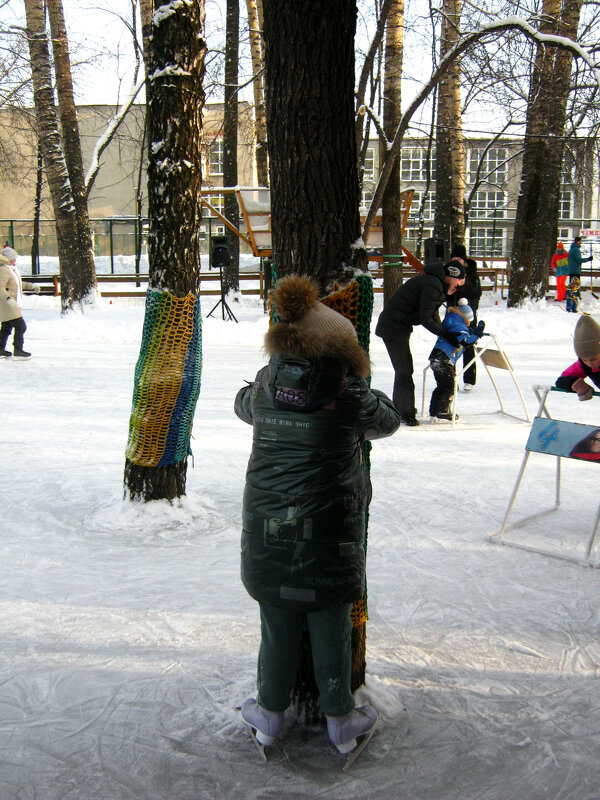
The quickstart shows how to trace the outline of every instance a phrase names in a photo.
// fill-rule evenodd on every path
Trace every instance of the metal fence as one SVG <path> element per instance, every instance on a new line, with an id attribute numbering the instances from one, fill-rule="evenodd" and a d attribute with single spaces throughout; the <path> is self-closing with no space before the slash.
<path id="1" fill-rule="evenodd" d="M 135 256 L 139 251 L 142 256 L 147 256 L 148 220 L 131 217 L 110 217 L 90 220 L 93 251 L 96 258 L 109 257 L 110 268 L 108 274 L 115 274 L 115 256 Z M 1 245 L 7 244 L 14 248 L 22 257 L 32 259 L 31 275 L 40 274 L 39 259 L 45 257 L 58 257 L 58 252 L 55 223 L 53 219 L 39 220 L 38 253 L 32 253 L 34 224 L 32 219 L 0 219 Z M 202 221 L 199 233 L 201 255 L 209 255 L 211 237 L 225 234 L 225 229 L 218 219 L 207 217 Z M 147 271 L 147 259 L 144 257 L 141 271 Z M 241 250 L 246 250 L 245 246 L 241 242 Z"/>

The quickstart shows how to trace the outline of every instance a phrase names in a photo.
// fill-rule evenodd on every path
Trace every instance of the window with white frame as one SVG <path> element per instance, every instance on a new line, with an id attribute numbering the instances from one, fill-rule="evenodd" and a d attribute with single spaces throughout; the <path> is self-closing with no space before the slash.
<path id="1" fill-rule="evenodd" d="M 504 218 L 505 214 L 505 197 L 503 192 L 480 191 L 476 192 L 471 202 L 470 215 L 472 219 L 497 219 Z"/>
<path id="2" fill-rule="evenodd" d="M 366 152 L 365 157 L 363 175 L 363 182 L 375 182 L 375 148 L 369 147 Z"/>
<path id="3" fill-rule="evenodd" d="M 492 183 L 501 184 L 505 182 L 507 177 L 507 164 L 505 163 L 508 156 L 508 150 L 505 148 L 491 148 L 485 152 L 484 148 L 471 148 L 469 152 L 469 182 L 474 183 L 477 178 L 477 171 L 479 166 L 479 180 L 488 183 Z"/>
<path id="4" fill-rule="evenodd" d="M 373 199 L 374 191 L 372 188 L 363 189 L 361 195 L 360 210 L 360 214 L 365 214 L 367 213 Z"/>
<path id="5" fill-rule="evenodd" d="M 565 152 L 561 166 L 561 184 L 570 184 L 574 183 L 575 171 L 575 163 L 572 154 L 569 152 Z"/>
<path id="6" fill-rule="evenodd" d="M 559 219 L 571 219 L 572 205 L 572 192 L 568 190 L 561 190 L 559 196 Z"/>
<path id="7" fill-rule="evenodd" d="M 223 159 L 224 149 L 222 140 L 216 140 L 209 146 L 209 175 L 223 175 Z"/>
<path id="8" fill-rule="evenodd" d="M 427 180 L 427 159 L 428 151 L 423 148 L 402 148 L 401 155 L 401 180 L 405 182 L 423 181 Z M 435 181 L 435 151 L 432 150 L 430 170 L 431 171 L 430 178 Z"/>
<path id="9" fill-rule="evenodd" d="M 212 208 L 213 208 L 223 215 L 224 209 L 224 194 L 214 194 L 216 195 L 211 195 L 205 198 Z M 215 218 L 216 216 L 210 208 L 205 207 L 206 211 L 204 215 L 208 217 L 212 217 Z"/>
<path id="10" fill-rule="evenodd" d="M 419 231 L 418 232 L 418 226 L 413 228 L 407 227 L 403 235 L 403 239 L 408 246 L 409 244 L 409 249 L 413 251 L 416 247 L 417 239 Z M 431 229 L 423 229 L 421 236 L 421 241 L 432 237 L 433 233 Z"/>
<path id="11" fill-rule="evenodd" d="M 220 220 L 212 210 L 212 209 L 205 206 L 203 208 L 203 219 L 211 220 L 210 227 L 211 235 L 224 235 L 225 231 L 225 227 Z M 211 195 L 205 198 L 212 208 L 222 214 L 224 213 L 224 194 L 218 194 L 216 195 Z M 218 224 L 214 223 L 218 219 Z"/>
<path id="12" fill-rule="evenodd" d="M 490 256 L 503 254 L 503 230 L 495 228 L 471 228 L 470 232 L 469 247 L 469 253 L 474 256 Z"/>
<path id="13" fill-rule="evenodd" d="M 428 192 L 426 196 L 423 212 L 423 219 L 430 220 L 434 218 L 435 206 L 435 192 Z M 414 196 L 412 201 L 408 218 L 411 220 L 419 219 L 419 215 L 423 196 L 423 193 L 419 191 L 415 191 Z"/>

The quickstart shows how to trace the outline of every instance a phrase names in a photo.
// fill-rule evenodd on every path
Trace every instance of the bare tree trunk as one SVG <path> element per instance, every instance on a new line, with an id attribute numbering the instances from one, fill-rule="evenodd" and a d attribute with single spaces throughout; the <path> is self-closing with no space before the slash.
<path id="1" fill-rule="evenodd" d="M 54 98 L 51 63 L 44 9 L 42 0 L 26 0 L 25 5 L 38 135 L 54 210 L 61 277 L 61 311 L 66 312 L 76 304 L 84 303 L 93 285 L 93 260 L 92 265 L 92 286 L 90 286 L 89 259 L 91 252 L 91 244 L 82 243 L 71 182 L 62 143 Z"/>
<path id="2" fill-rule="evenodd" d="M 237 151 L 238 147 L 238 94 L 239 34 L 239 0 L 227 0 L 224 86 L 224 110 L 223 143 L 224 147 L 223 170 L 224 186 L 235 187 L 238 183 Z M 223 288 L 225 294 L 239 289 L 239 270 L 240 238 L 227 227 L 226 234 L 231 263 L 222 270 Z M 239 228 L 239 210 L 236 195 L 227 193 L 224 198 L 224 215 L 235 228 Z"/>
<path id="3" fill-rule="evenodd" d="M 40 145 L 38 140 L 37 155 L 36 182 L 34 206 L 33 231 L 31 253 L 31 262 L 32 266 L 31 271 L 32 275 L 37 275 L 40 271 L 40 256 L 39 252 L 40 226 L 43 180 L 43 158 Z"/>
<path id="4" fill-rule="evenodd" d="M 263 75 L 264 63 L 262 43 L 262 29 L 260 25 L 257 4 L 256 0 L 246 0 L 249 30 L 252 66 L 255 119 L 256 159 L 257 181 L 259 186 L 269 187 L 267 134 L 266 121 L 266 113 L 264 97 L 264 82 Z"/>
<path id="5" fill-rule="evenodd" d="M 548 266 L 556 246 L 561 171 L 564 148 L 563 136 L 566 117 L 566 106 L 569 93 L 572 58 L 572 52 L 538 45 L 530 88 L 521 182 L 516 214 L 511 261 L 508 302 L 509 307 L 519 306 L 528 298 L 542 299 L 546 292 Z M 576 39 L 582 0 L 570 0 L 563 5 L 559 0 L 544 0 L 540 29 L 541 33 L 553 33 Z"/>
<path id="6" fill-rule="evenodd" d="M 387 17 L 386 32 L 384 82 L 384 131 L 387 140 L 392 140 L 401 119 L 401 86 L 403 54 L 404 0 L 393 0 Z M 400 180 L 400 159 L 396 159 L 383 196 L 382 211 L 383 235 L 383 253 L 396 257 L 402 255 Z M 402 268 L 398 266 L 386 266 L 384 274 L 384 303 L 392 296 L 402 282 Z"/>
<path id="7" fill-rule="evenodd" d="M 438 87 L 437 141 L 436 150 L 436 195 L 434 233 L 436 237 L 452 245 L 464 242 L 465 231 L 464 227 L 463 206 L 465 174 L 464 146 L 462 132 L 462 118 L 460 102 L 460 59 L 456 58 L 441 76 Z M 440 44 L 440 58 L 443 58 L 460 39 L 461 0 L 444 0 L 442 30 Z"/>
<path id="8" fill-rule="evenodd" d="M 144 27 L 144 39 L 150 50 L 145 54 L 147 73 L 149 225 L 148 240 L 150 275 L 142 345 L 136 369 L 125 472 L 125 491 L 131 499 L 171 499 L 185 494 L 186 472 L 193 413 L 198 395 L 201 363 L 199 288 L 200 255 L 198 234 L 201 220 L 201 137 L 204 94 L 202 85 L 205 52 L 203 0 L 189 0 L 172 6 L 170 14 L 156 13 Z M 153 0 L 156 12 L 162 5 L 162 0 Z"/>
<path id="9" fill-rule="evenodd" d="M 75 299 L 82 301 L 88 294 L 94 294 L 96 290 L 95 268 L 94 264 L 84 171 L 78 122 L 73 90 L 71 66 L 62 0 L 46 0 L 51 33 L 58 102 L 58 107 L 64 154 L 74 200 L 76 221 L 78 234 L 77 242 L 72 245 L 77 254 L 77 271 L 73 279 Z"/>
<path id="10" fill-rule="evenodd" d="M 366 268 L 366 250 L 356 247 L 360 229 L 357 164 L 354 131 L 354 38 L 356 22 L 355 0 L 331 0 L 327 3 L 299 3 L 294 0 L 264 0 L 264 37 L 265 41 L 267 120 L 271 179 L 273 247 L 277 271 L 280 276 L 294 272 L 311 275 L 325 292 L 347 269 Z"/>

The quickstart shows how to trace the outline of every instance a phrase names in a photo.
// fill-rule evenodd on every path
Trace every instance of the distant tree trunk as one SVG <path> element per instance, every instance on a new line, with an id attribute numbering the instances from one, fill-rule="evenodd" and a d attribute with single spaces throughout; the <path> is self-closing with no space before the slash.
<path id="1" fill-rule="evenodd" d="M 361 153 L 363 143 L 368 143 L 368 130 L 365 134 L 365 119 L 371 119 L 364 113 L 360 113 L 361 108 L 365 102 L 365 97 L 367 86 L 370 80 L 372 88 L 379 83 L 379 78 L 375 77 L 376 67 L 376 59 L 380 51 L 389 12 L 396 0 L 383 0 L 379 12 L 376 30 L 365 58 L 358 81 L 356 93 L 356 116 L 355 120 L 357 152 Z"/>
<path id="2" fill-rule="evenodd" d="M 235 187 L 238 183 L 237 151 L 238 147 L 238 98 L 239 26 L 239 0 L 227 0 L 224 86 L 223 163 L 223 178 L 225 187 Z M 239 290 L 239 270 L 240 238 L 227 227 L 226 235 L 230 257 L 230 264 L 223 268 L 222 276 L 224 293 Z M 239 228 L 239 210 L 236 196 L 232 194 L 224 194 L 224 216 L 235 228 Z"/>
<path id="3" fill-rule="evenodd" d="M 43 157 L 39 141 L 38 140 L 37 155 L 36 182 L 34 206 L 33 231 L 31 253 L 31 265 L 32 263 L 31 273 L 35 275 L 39 274 L 40 270 L 39 239 L 40 239 L 40 224 L 42 197 L 43 177 Z"/>
<path id="4" fill-rule="evenodd" d="M 331 0 L 326 3 L 291 0 L 263 0 L 266 74 L 267 125 L 270 159 L 273 248 L 277 271 L 280 276 L 294 272 L 311 275 L 325 292 L 347 269 L 366 268 L 366 250 L 355 246 L 360 236 L 359 192 L 354 124 L 354 38 L 356 23 L 356 3 L 352 0 Z"/>
<path id="5" fill-rule="evenodd" d="M 148 130 L 148 120 L 147 113 L 144 113 L 144 132 L 140 149 L 138 167 L 138 173 L 136 195 L 136 212 L 138 223 L 138 251 L 136 255 L 136 273 L 140 269 L 143 240 L 143 186 L 147 186 L 144 176 Z M 142 38 L 142 54 L 144 62 L 144 67 L 147 80 L 149 69 L 150 38 L 152 29 L 153 0 L 140 0 L 140 14 Z"/>
<path id="6" fill-rule="evenodd" d="M 389 141 L 393 139 L 401 118 L 401 85 L 403 57 L 404 0 L 393 0 L 387 18 L 385 51 L 383 125 L 386 138 Z M 402 256 L 400 181 L 400 159 L 397 158 L 387 183 L 383 197 L 382 210 L 383 236 L 383 253 L 398 256 Z M 402 268 L 398 266 L 386 266 L 384 274 L 384 303 L 392 296 L 401 283 L 402 277 Z"/>
<path id="7" fill-rule="evenodd" d="M 529 298 L 540 299 L 545 296 L 549 263 L 556 246 L 560 183 L 564 144 L 563 136 L 566 117 L 566 108 L 570 87 L 572 56 L 571 51 L 545 47 L 540 44 L 537 49 L 530 87 L 521 181 L 517 207 L 511 256 L 508 303 L 509 308 L 519 306 Z M 563 6 L 560 0 L 544 0 L 540 32 L 557 34 L 576 39 L 582 0 L 569 0 Z"/>
<path id="8" fill-rule="evenodd" d="M 78 234 L 77 241 L 73 246 L 77 253 L 77 279 L 74 299 L 81 301 L 88 295 L 96 292 L 95 271 L 81 144 L 76 107 L 74 98 L 71 66 L 62 0 L 46 0 L 51 32 L 58 103 L 58 107 L 64 154 L 74 200 L 76 221 Z"/>
<path id="9" fill-rule="evenodd" d="M 39 141 L 54 210 L 61 278 L 61 305 L 63 314 L 75 305 L 84 303 L 94 288 L 93 260 L 91 264 L 92 283 L 90 286 L 90 266 L 91 244 L 82 241 L 70 176 L 65 158 L 54 99 L 51 63 L 44 9 L 42 0 L 26 0 L 25 5 L 31 66 Z"/>
<path id="10" fill-rule="evenodd" d="M 256 161 L 257 181 L 259 186 L 269 187 L 267 134 L 266 123 L 266 113 L 264 97 L 264 79 L 263 75 L 264 63 L 262 41 L 262 32 L 256 0 L 246 0 L 252 63 L 255 118 Z"/>
<path id="11" fill-rule="evenodd" d="M 460 59 L 456 58 L 441 75 L 438 87 L 437 137 L 436 150 L 436 195 L 434 229 L 435 237 L 443 240 L 450 246 L 464 242 L 465 232 L 464 227 L 463 206 L 465 173 L 464 146 L 462 132 L 462 118 L 460 102 Z M 442 28 L 440 43 L 440 59 L 456 44 L 460 37 L 461 0 L 444 0 Z"/>
<path id="12" fill-rule="evenodd" d="M 150 276 L 142 345 L 135 375 L 134 392 L 125 470 L 125 490 L 131 499 L 172 499 L 185 493 L 186 473 L 193 412 L 199 390 L 200 348 L 199 332 L 199 274 L 200 268 L 199 233 L 201 220 L 201 144 L 205 42 L 204 41 L 204 0 L 188 0 L 171 6 L 171 14 L 155 13 L 144 37 L 150 49 L 145 55 L 147 75 L 149 230 L 148 244 Z M 163 0 L 154 0 L 155 12 L 163 7 Z M 178 446 L 167 450 L 174 438 Z"/>

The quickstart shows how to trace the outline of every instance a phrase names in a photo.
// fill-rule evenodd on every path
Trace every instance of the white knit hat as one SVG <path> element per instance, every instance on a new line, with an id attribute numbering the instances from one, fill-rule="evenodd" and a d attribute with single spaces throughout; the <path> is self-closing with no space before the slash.
<path id="1" fill-rule="evenodd" d="M 589 359 L 600 355 L 600 326 L 596 320 L 590 315 L 585 315 L 580 317 L 575 328 L 574 337 L 574 349 L 577 356 L 582 359 Z"/>
<path id="2" fill-rule="evenodd" d="M 10 261 L 16 260 L 18 258 L 18 254 L 12 247 L 6 246 L 2 249 L 1 253 Z"/>

